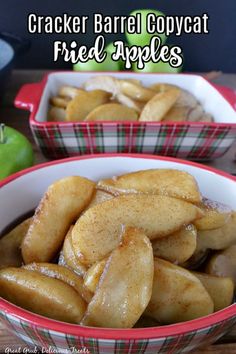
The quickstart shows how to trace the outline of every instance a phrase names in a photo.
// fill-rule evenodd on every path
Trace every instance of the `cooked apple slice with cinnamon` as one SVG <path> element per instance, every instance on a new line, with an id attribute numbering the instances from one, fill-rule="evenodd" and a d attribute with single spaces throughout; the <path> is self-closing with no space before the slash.
<path id="1" fill-rule="evenodd" d="M 208 230 L 198 230 L 197 241 L 197 248 L 196 250 L 197 252 L 202 250 L 207 249 L 219 250 L 224 249 L 230 246 L 235 243 L 236 243 L 236 211 L 233 211 L 227 223 L 221 227 L 219 228 Z"/>
<path id="2" fill-rule="evenodd" d="M 87 208 L 88 209 L 107 200 L 109 200 L 113 198 L 114 196 L 111 194 L 99 189 L 97 189 L 90 203 Z"/>
<path id="3" fill-rule="evenodd" d="M 233 297 L 234 293 L 234 284 L 231 278 L 225 277 L 220 277 L 203 273 L 197 272 L 192 272 L 192 274 L 198 278 L 204 286 L 208 292 L 212 299 L 214 303 L 214 311 L 218 311 L 232 304 Z"/>
<path id="4" fill-rule="evenodd" d="M 137 112 L 133 109 L 117 103 L 107 103 L 97 107 L 94 109 L 86 116 L 85 121 L 101 121 L 99 120 L 106 121 L 137 121 L 138 117 L 138 116 Z"/>
<path id="5" fill-rule="evenodd" d="M 51 105 L 56 107 L 65 109 L 67 106 L 70 100 L 70 98 L 66 97 L 54 96 L 50 98 L 50 101 Z"/>
<path id="6" fill-rule="evenodd" d="M 87 267 L 83 264 L 80 261 L 78 257 L 77 257 L 73 248 L 72 241 L 72 232 L 73 226 L 71 226 L 65 237 L 62 249 L 60 255 L 58 263 L 63 266 L 71 268 L 74 272 L 81 276 L 85 275 L 87 271 Z"/>
<path id="7" fill-rule="evenodd" d="M 154 276 L 152 296 L 147 308 L 144 313 L 144 314 L 153 318 L 162 324 L 169 324 L 191 320 L 210 314 L 214 311 L 214 304 L 209 294 L 199 279 L 189 271 L 183 268 L 158 258 L 155 258 L 154 263 Z"/>
<path id="8" fill-rule="evenodd" d="M 83 88 L 88 91 L 97 90 L 102 90 L 111 93 L 113 99 L 120 91 L 120 90 L 117 79 L 109 75 L 97 75 L 99 76 L 94 76 L 89 78 L 83 85 Z"/>
<path id="9" fill-rule="evenodd" d="M 111 178 L 98 181 L 98 188 L 115 195 L 130 193 L 146 193 L 164 195 L 181 199 L 194 203 L 197 203 L 201 201 L 201 195 L 196 181 L 194 177 L 188 173 L 184 171 L 173 169 L 151 169 L 147 170 L 142 170 L 125 174 Z"/>
<path id="10" fill-rule="evenodd" d="M 34 271 L 21 268 L 6 268 L 1 270 L 0 271 L 0 296 L 13 303 L 28 310 L 47 317 L 62 321 L 73 323 L 79 323 L 83 316 L 86 309 L 86 303 L 74 288 L 60 280 L 52 278 Z"/>
<path id="11" fill-rule="evenodd" d="M 236 244 L 235 244 L 231 246 L 222 251 L 218 252 L 211 257 L 206 267 L 206 271 L 208 274 L 215 275 L 219 277 L 230 277 L 234 282 L 235 288 L 236 286 Z"/>
<path id="12" fill-rule="evenodd" d="M 62 122 L 66 120 L 66 110 L 63 108 L 57 107 L 55 106 L 51 106 L 48 113 L 48 121 L 58 122 Z"/>
<path id="13" fill-rule="evenodd" d="M 152 97 L 156 95 L 156 93 L 155 91 L 150 89 L 150 88 L 143 87 L 142 85 L 134 83 L 129 80 L 122 79 L 118 81 L 121 92 L 131 98 L 138 101 L 145 102 L 149 101 Z"/>
<path id="14" fill-rule="evenodd" d="M 202 209 L 204 213 L 204 217 L 196 221 L 195 224 L 198 230 L 207 230 L 216 229 L 224 226 L 230 219 L 231 213 L 232 213 L 232 209 L 228 206 L 224 204 L 205 198 L 203 198 L 203 200 L 198 206 Z"/>
<path id="15" fill-rule="evenodd" d="M 0 268 L 8 267 L 12 266 L 16 267 L 22 265 L 23 261 L 20 248 L 22 242 L 28 230 L 29 226 L 31 222 L 31 218 L 28 218 L 19 224 L 13 229 L 8 233 L 3 236 L 0 240 Z"/>
<path id="16" fill-rule="evenodd" d="M 59 96 L 72 99 L 77 96 L 84 93 L 84 90 L 80 88 L 75 87 L 66 85 L 59 87 L 59 89 L 58 94 Z"/>
<path id="17" fill-rule="evenodd" d="M 40 262 L 48 262 L 52 260 L 59 251 L 70 225 L 76 220 L 89 203 L 91 201 L 95 187 L 95 183 L 85 178 L 77 176 L 73 176 L 71 177 L 67 177 L 53 183 L 48 189 L 39 204 L 33 217 L 26 235 L 24 238 L 21 246 L 23 259 L 25 263 Z"/>
<path id="18" fill-rule="evenodd" d="M 197 231 L 193 224 L 188 225 L 184 225 L 181 229 L 166 237 L 161 238 L 156 240 L 152 243 L 153 248 L 154 256 L 159 257 L 176 264 L 180 264 L 186 262 L 194 253 L 196 248 L 197 240 L 196 242 L 197 236 Z"/>
<path id="19" fill-rule="evenodd" d="M 83 278 L 68 268 L 67 267 L 56 264 L 48 263 L 33 263 L 23 266 L 23 268 L 43 274 L 49 277 L 57 279 L 62 281 L 73 287 L 79 294 L 87 303 L 91 300 L 92 296 L 91 292 L 84 286 L 84 283 Z"/>
<path id="20" fill-rule="evenodd" d="M 89 268 L 84 277 L 84 284 L 87 289 L 93 293 L 95 292 L 101 276 L 104 270 L 105 266 L 107 262 L 107 258 L 104 258 L 104 259 L 95 263 Z"/>
<path id="21" fill-rule="evenodd" d="M 113 328 L 131 328 L 137 322 L 150 300 L 152 292 L 153 274 L 153 256 L 151 243 L 142 231 L 127 227 L 123 234 L 121 243 L 111 254 L 107 261 L 105 268 L 94 296 L 89 304 L 82 322 L 83 325 Z"/>
<path id="22" fill-rule="evenodd" d="M 152 240 L 166 236 L 180 229 L 184 224 L 188 224 L 200 217 L 202 217 L 202 213 L 199 208 L 192 204 L 178 199 L 164 196 L 141 194 L 130 194 L 116 197 L 88 209 L 78 220 L 72 230 L 72 242 L 76 255 L 84 265 L 90 265 L 106 257 L 111 251 L 117 247 L 120 241 L 121 233 L 123 225 L 135 227 L 142 229 L 147 236 Z"/>
<path id="23" fill-rule="evenodd" d="M 79 95 L 74 97 L 68 104 L 66 108 L 66 121 L 82 121 L 87 117 L 89 113 L 97 107 L 106 103 L 109 101 L 111 95 L 107 92 L 102 90 L 95 90 L 88 92 L 84 91 L 80 94 Z"/>
<path id="24" fill-rule="evenodd" d="M 165 92 L 158 93 L 151 98 L 146 104 L 143 109 L 140 115 L 140 121 L 161 121 L 164 117 L 167 112 L 171 109 L 177 100 L 180 94 L 180 90 L 177 88 L 173 88 Z"/>

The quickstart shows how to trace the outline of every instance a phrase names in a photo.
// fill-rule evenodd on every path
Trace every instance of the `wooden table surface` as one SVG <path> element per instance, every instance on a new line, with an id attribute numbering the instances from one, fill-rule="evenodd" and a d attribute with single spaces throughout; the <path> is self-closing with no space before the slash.
<path id="1" fill-rule="evenodd" d="M 39 151 L 33 140 L 28 123 L 28 119 L 29 113 L 25 111 L 16 109 L 13 104 L 14 98 L 20 87 L 25 83 L 35 82 L 40 81 L 43 75 L 47 73 L 46 71 L 38 70 L 17 70 L 13 72 L 11 80 L 9 83 L 4 102 L 0 105 L 0 122 L 11 126 L 17 129 L 26 135 L 33 144 L 36 158 L 36 164 L 47 161 L 47 160 Z M 197 350 L 194 354 L 202 353 L 211 354 L 209 353 L 220 354 L 236 354 L 236 326 L 232 331 L 225 336 L 217 343 L 206 348 Z M 205 163 L 207 165 L 232 173 L 236 174 L 236 163 L 235 159 L 236 149 L 236 142 L 224 157 Z M 22 352 L 25 347 L 23 342 L 16 337 L 15 337 L 10 333 L 0 324 L 0 353 L 4 353 L 6 348 L 11 348 L 11 350 L 22 348 Z M 236 90 L 236 74 L 223 74 L 213 80 L 216 83 L 231 87 Z"/>

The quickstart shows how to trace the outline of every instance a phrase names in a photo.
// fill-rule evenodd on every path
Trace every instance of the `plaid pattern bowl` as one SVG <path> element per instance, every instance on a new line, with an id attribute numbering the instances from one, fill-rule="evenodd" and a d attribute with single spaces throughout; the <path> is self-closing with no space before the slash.
<path id="1" fill-rule="evenodd" d="M 35 141 L 45 156 L 52 159 L 88 154 L 109 153 L 143 153 L 199 160 L 208 160 L 222 156 L 230 147 L 236 138 L 236 94 L 231 90 L 227 88 L 213 85 L 200 76 L 185 74 L 151 74 L 115 73 L 109 74 L 118 78 L 133 78 L 141 80 L 145 86 L 159 82 L 166 82 L 177 85 L 192 92 L 203 105 L 206 110 L 214 116 L 214 123 L 194 122 L 104 122 L 47 122 L 47 114 L 50 96 L 57 94 L 58 88 L 63 85 L 79 86 L 91 76 L 102 75 L 99 73 L 55 72 L 45 77 L 42 82 L 24 85 L 18 94 L 15 100 L 16 107 L 30 110 L 30 125 Z"/>
<path id="2" fill-rule="evenodd" d="M 44 348 L 44 352 L 55 353 L 127 354 L 186 353 L 191 351 L 195 348 L 213 343 L 222 336 L 236 324 L 236 303 L 224 309 L 205 317 L 179 324 L 141 329 L 132 329 L 124 330 L 84 327 L 56 321 L 31 313 L 12 304 L 0 298 L 0 319 L 10 331 L 20 338 L 29 346 L 36 349 Z M 55 180 L 66 176 L 78 174 L 96 180 L 109 176 L 142 169 L 155 168 L 174 168 L 187 171 L 196 177 L 203 195 L 228 204 L 236 210 L 236 178 L 222 172 L 190 162 L 183 161 L 171 158 L 159 157 L 148 155 L 125 155 L 113 154 L 111 155 L 98 155 L 78 157 L 43 164 L 18 173 L 0 182 L 0 208 L 1 212 L 0 227 L 0 233 L 15 219 L 33 209 L 37 204 L 48 186 Z"/>

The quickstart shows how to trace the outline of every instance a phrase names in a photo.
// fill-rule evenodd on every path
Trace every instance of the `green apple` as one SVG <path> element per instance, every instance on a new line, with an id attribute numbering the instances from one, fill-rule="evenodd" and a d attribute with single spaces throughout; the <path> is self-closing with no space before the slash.
<path id="1" fill-rule="evenodd" d="M 25 136 L 18 132 L 18 131 L 3 124 L 0 124 L 0 180 L 18 171 L 28 167 L 32 166 L 34 161 L 34 156 L 32 146 Z"/>
<path id="2" fill-rule="evenodd" d="M 156 33 L 150 34 L 147 32 L 146 19 L 146 18 L 149 13 L 153 13 L 157 16 L 166 16 L 161 12 L 156 10 L 146 9 L 142 9 L 138 10 L 135 10 L 129 14 L 134 16 L 138 13 L 142 14 L 141 15 L 141 34 L 135 33 L 131 34 L 126 31 L 126 38 L 129 44 L 131 45 L 142 46 L 149 45 L 152 37 L 158 35 L 161 39 L 163 44 L 164 42 L 165 44 L 166 38 L 167 38 L 165 34 L 160 34 Z"/>
<path id="3" fill-rule="evenodd" d="M 143 64 L 145 65 L 143 69 L 138 69 L 136 63 L 133 63 L 132 67 L 133 71 L 138 72 L 151 72 L 158 73 L 156 72 L 163 73 L 177 73 L 181 72 L 183 67 L 182 66 L 177 68 L 172 67 L 168 62 L 158 61 L 160 62 L 155 63 L 151 61 L 148 62 Z"/>
<path id="4" fill-rule="evenodd" d="M 114 46 L 113 42 L 112 42 L 108 44 L 105 49 L 108 54 L 108 55 L 111 59 L 111 55 L 116 51 L 116 47 Z M 119 66 L 119 70 L 122 71 L 125 69 L 125 65 L 123 60 L 121 59 L 120 58 L 117 62 Z"/>
<path id="5" fill-rule="evenodd" d="M 98 63 L 94 60 L 96 59 L 91 59 L 86 62 L 83 63 L 79 62 L 74 65 L 73 68 L 74 71 L 119 71 L 119 63 L 118 61 L 116 62 L 111 59 L 111 55 L 109 54 L 108 54 L 105 60 L 101 63 Z"/>

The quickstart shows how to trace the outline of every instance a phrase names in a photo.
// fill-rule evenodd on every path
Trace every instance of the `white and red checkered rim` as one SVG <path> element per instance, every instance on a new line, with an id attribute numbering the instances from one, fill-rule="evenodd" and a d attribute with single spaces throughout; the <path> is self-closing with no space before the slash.
<path id="1" fill-rule="evenodd" d="M 0 299 L 0 310 L 26 321 L 33 326 L 40 327 L 72 335 L 78 335 L 88 337 L 110 339 L 122 339 L 126 340 L 133 339 L 144 339 L 157 338 L 182 334 L 186 332 L 195 331 L 208 327 L 236 316 L 236 303 L 222 310 L 207 316 L 186 322 L 172 325 L 157 327 L 153 327 L 141 329 L 113 329 L 85 327 L 57 321 L 32 313 L 17 306 L 1 298 Z M 194 166 L 200 169 L 209 171 L 222 176 L 227 179 L 233 180 L 236 184 L 236 178 L 227 173 L 207 166 L 203 166 L 197 163 L 169 157 L 157 156 L 141 154 L 99 154 L 95 155 L 83 156 L 69 158 L 45 163 L 26 169 L 6 178 L 0 182 L 0 188 L 26 174 L 28 174 L 36 170 L 46 168 L 53 165 L 79 160 L 89 159 L 122 157 L 150 159 L 174 162 L 186 165 Z"/>
<path id="2" fill-rule="evenodd" d="M 47 83 L 48 77 L 51 73 L 56 73 L 56 71 L 52 71 L 44 76 L 42 80 L 38 83 L 26 84 L 22 87 L 25 89 L 24 96 L 22 95 L 22 91 L 20 90 L 17 95 L 14 102 L 15 106 L 18 108 L 29 110 L 31 112 L 29 120 L 31 125 L 41 127 L 60 126 L 60 127 L 64 126 L 68 127 L 72 126 L 76 123 L 83 126 L 101 124 L 106 124 L 113 125 L 121 124 L 124 126 L 130 126 L 130 124 L 145 125 L 149 125 L 150 122 L 141 122 L 119 121 L 112 122 L 104 121 L 95 122 L 93 121 L 67 122 L 40 122 L 35 119 L 36 113 L 37 113 L 43 91 Z M 180 126 L 184 125 L 193 127 L 198 126 L 219 127 L 217 126 L 226 127 L 236 127 L 236 123 L 228 123 L 206 122 L 188 122 L 175 121 L 171 122 L 151 122 L 151 124 L 157 126 L 161 125 L 172 126 Z M 204 80 L 216 90 L 220 93 L 223 98 L 236 110 L 236 100 L 232 90 L 226 87 L 213 84 L 205 78 L 201 76 L 203 80 Z M 200 75 L 198 75 L 185 73 L 181 73 L 180 75 L 194 76 L 196 77 Z M 100 74 L 106 74 L 111 75 L 115 72 L 103 72 Z M 153 75 L 153 73 L 141 73 L 147 75 Z M 60 73 L 67 72 L 71 72 L 69 71 L 60 71 Z M 89 73 L 94 74 L 94 72 L 86 72 Z M 157 75 L 162 73 L 154 73 Z M 130 74 L 134 74 L 132 71 Z M 137 72 L 135 75 L 139 75 Z M 32 95 L 36 94 L 36 96 Z"/>

